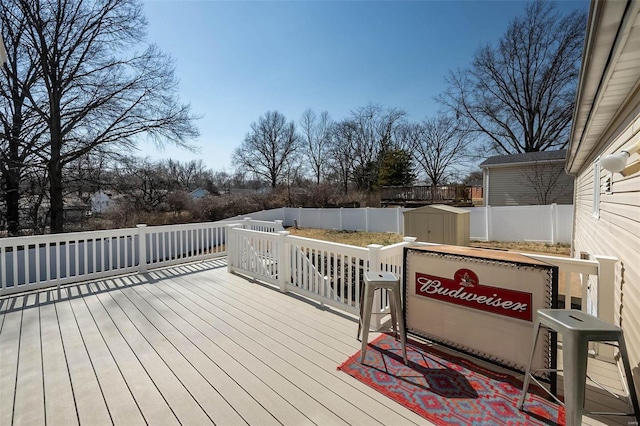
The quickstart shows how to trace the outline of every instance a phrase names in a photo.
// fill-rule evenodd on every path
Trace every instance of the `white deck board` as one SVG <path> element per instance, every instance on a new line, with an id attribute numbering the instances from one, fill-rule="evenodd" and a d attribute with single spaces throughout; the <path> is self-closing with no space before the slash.
<path id="1" fill-rule="evenodd" d="M 111 417 L 104 399 L 94 368 L 93 363 L 85 346 L 69 300 L 62 300 L 55 304 L 57 311 L 66 360 L 73 389 L 78 416 L 80 424 L 111 424 Z"/>
<path id="2" fill-rule="evenodd" d="M 55 290 L 0 298 L 0 424 L 71 424 L 96 425 L 108 424 L 327 425 L 429 425 L 426 420 L 335 368 L 361 348 L 356 338 L 357 322 L 352 316 L 321 307 L 298 296 L 280 293 L 277 289 L 228 273 L 222 259 L 73 285 L 63 289 L 59 301 Z M 589 371 L 597 380 L 612 386 L 616 393 L 623 393 L 616 366 L 590 359 Z M 590 384 L 587 395 L 587 409 L 625 409 L 624 400 L 617 401 Z M 584 417 L 584 424 L 627 424 L 628 418 L 591 417 Z M 379 334 L 371 332 L 370 340 Z"/>
<path id="3" fill-rule="evenodd" d="M 349 325 L 353 331 L 352 338 L 354 346 L 338 357 L 338 361 L 327 356 L 321 348 L 316 349 L 306 343 L 315 343 L 314 337 L 299 333 L 297 339 L 288 336 L 289 324 L 295 317 L 287 322 L 280 318 L 270 326 L 260 320 L 266 319 L 248 305 L 236 307 L 240 311 L 244 309 L 252 313 L 253 322 L 248 323 L 241 322 L 237 319 L 243 315 L 233 315 L 233 308 L 225 304 L 222 297 L 212 290 L 213 294 L 207 291 L 203 296 L 210 295 L 210 311 L 223 316 L 228 310 L 225 321 L 229 321 L 231 326 L 246 335 L 251 340 L 246 344 L 257 344 L 265 349 L 264 353 L 271 356 L 270 361 L 273 365 L 280 364 L 283 371 L 299 380 L 311 379 L 317 383 L 307 381 L 305 385 L 316 389 L 314 394 L 320 396 L 325 404 L 332 407 L 336 404 L 344 408 L 348 417 L 344 419 L 349 422 L 355 421 L 351 416 L 369 416 L 371 424 L 381 423 L 386 424 L 407 423 L 408 418 L 386 410 L 376 415 L 377 402 L 353 386 L 353 380 L 343 373 L 336 371 L 335 366 L 357 351 L 358 343 L 355 338 L 356 324 L 350 320 Z M 180 290 L 197 294 L 206 290 L 196 283 L 191 287 L 182 286 Z M 237 285 L 252 285 L 237 276 Z M 344 405 L 344 395 L 350 395 L 349 406 Z M 425 421 L 418 417 L 411 416 L 415 422 Z M 297 318 L 305 317 L 305 313 L 297 313 Z M 307 333 L 314 330 L 307 327 Z M 287 364 L 282 364 L 282 360 L 286 360 Z"/>
<path id="4" fill-rule="evenodd" d="M 45 410 L 47 422 L 51 424 L 71 425 L 78 424 L 78 420 L 74 402 L 74 396 L 69 376 L 56 310 L 56 306 L 52 303 L 40 305 L 40 319 L 44 385 Z"/>

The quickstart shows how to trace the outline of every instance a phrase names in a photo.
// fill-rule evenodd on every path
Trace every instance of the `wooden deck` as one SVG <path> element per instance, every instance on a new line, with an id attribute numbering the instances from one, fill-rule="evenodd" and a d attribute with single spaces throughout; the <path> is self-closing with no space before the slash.
<path id="1" fill-rule="evenodd" d="M 270 287 L 227 273 L 225 260 L 217 260 L 69 286 L 63 289 L 59 299 L 56 290 L 0 298 L 0 425 L 25 424 L 95 425 L 108 424 L 135 424 L 299 425 L 310 424 L 395 425 L 430 424 L 420 417 L 335 368 L 360 348 L 356 338 L 357 320 L 290 294 L 282 294 Z M 619 393 L 621 388 L 615 366 L 590 360 L 590 373 Z M 609 409 L 621 404 L 602 391 L 590 386 L 588 408 Z M 606 424 L 628 424 L 629 418 L 606 418 Z M 598 419 L 585 418 L 585 424 L 600 424 Z"/>

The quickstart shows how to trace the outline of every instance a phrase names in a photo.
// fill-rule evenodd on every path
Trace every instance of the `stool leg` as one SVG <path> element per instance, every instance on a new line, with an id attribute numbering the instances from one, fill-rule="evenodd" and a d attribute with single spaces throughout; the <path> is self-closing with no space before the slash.
<path id="1" fill-rule="evenodd" d="M 397 307 L 396 305 L 394 296 L 390 298 L 389 296 L 389 292 L 396 293 L 392 290 L 387 290 L 387 299 L 389 303 L 392 325 L 393 332 L 397 340 L 398 336 L 397 325 Z"/>
<path id="2" fill-rule="evenodd" d="M 357 335 L 357 339 L 360 339 L 361 330 L 362 330 L 363 311 L 364 293 L 366 287 L 365 283 L 360 286 L 360 293 L 359 300 L 360 304 L 359 315 L 359 321 Z"/>
<path id="3" fill-rule="evenodd" d="M 400 293 L 399 291 L 392 291 L 393 295 L 393 304 L 396 310 L 398 317 L 399 328 L 401 344 L 402 347 L 404 364 L 407 365 L 408 361 L 407 360 L 406 337 L 406 332 L 403 312 L 402 311 L 402 305 Z"/>
<path id="4" fill-rule="evenodd" d="M 524 377 L 523 387 L 521 396 L 517 404 L 517 408 L 521 410 L 523 409 L 524 402 L 529 385 L 530 381 L 532 365 L 533 360 L 535 352 L 535 348 L 537 343 L 540 327 L 540 321 L 536 316 L 536 320 L 534 326 L 532 347 L 528 363 L 526 369 Z"/>
<path id="5" fill-rule="evenodd" d="M 618 337 L 618 343 L 620 352 L 623 360 L 623 364 L 629 393 L 629 397 L 633 408 L 636 421 L 640 424 L 640 410 L 637 395 L 633 381 L 633 378 L 628 357 L 626 346 L 623 333 Z"/>
<path id="6" fill-rule="evenodd" d="M 563 370 L 564 396 L 566 419 L 566 426 L 581 426 L 584 403 L 586 380 L 588 349 L 588 341 L 571 333 L 563 333 Z"/>
<path id="7" fill-rule="evenodd" d="M 363 298 L 363 316 L 361 320 L 362 326 L 362 341 L 360 363 L 364 363 L 368 342 L 368 336 L 372 310 L 374 286 L 365 284 L 365 294 Z"/>

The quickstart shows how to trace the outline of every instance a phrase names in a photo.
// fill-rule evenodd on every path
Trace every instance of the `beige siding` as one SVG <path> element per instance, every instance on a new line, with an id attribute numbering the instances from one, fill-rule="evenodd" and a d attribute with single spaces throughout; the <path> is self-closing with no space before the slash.
<path id="1" fill-rule="evenodd" d="M 550 204 L 554 203 L 563 204 L 573 204 L 573 177 L 563 172 L 564 162 L 543 165 L 520 165 L 514 166 L 492 167 L 488 170 L 489 176 L 488 194 L 486 196 L 487 204 L 491 206 L 508 206 Z M 552 185 L 549 176 L 558 177 Z M 546 195 L 541 194 L 548 191 Z"/>
<path id="2" fill-rule="evenodd" d="M 612 174 L 601 168 L 598 211 L 599 217 L 593 215 L 594 189 L 594 164 L 584 166 L 577 178 L 576 185 L 574 244 L 574 253 L 587 252 L 593 255 L 615 256 L 620 260 L 616 268 L 615 297 L 615 321 L 622 326 L 630 355 L 636 388 L 640 388 L 640 172 L 624 178 L 620 173 Z M 636 99 L 630 105 L 610 137 L 600 142 L 603 147 L 599 152 L 601 156 L 616 152 L 621 148 L 635 142 L 640 136 L 640 94 L 636 93 Z M 611 193 L 606 193 L 605 189 L 608 179 L 612 179 Z M 638 158 L 638 153 L 631 157 L 630 162 Z"/>

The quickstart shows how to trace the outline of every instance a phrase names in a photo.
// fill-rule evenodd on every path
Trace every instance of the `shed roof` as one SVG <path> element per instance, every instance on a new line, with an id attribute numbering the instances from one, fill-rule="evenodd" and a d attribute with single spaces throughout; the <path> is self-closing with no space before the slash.
<path id="1" fill-rule="evenodd" d="M 480 167 L 486 167 L 502 165 L 519 164 L 543 162 L 564 162 L 567 152 L 566 150 L 556 150 L 552 151 L 545 151 L 524 153 L 505 155 L 495 156 L 487 158 L 484 162 L 480 164 Z"/>
<path id="2" fill-rule="evenodd" d="M 434 204 L 412 209 L 407 210 L 402 213 L 404 214 L 414 212 L 426 212 L 428 211 L 433 212 L 437 212 L 437 211 L 454 213 L 459 214 L 470 214 L 469 210 L 442 204 Z"/>

